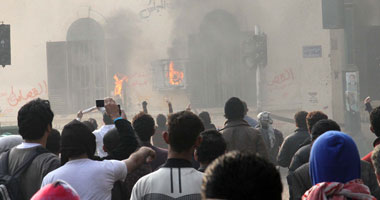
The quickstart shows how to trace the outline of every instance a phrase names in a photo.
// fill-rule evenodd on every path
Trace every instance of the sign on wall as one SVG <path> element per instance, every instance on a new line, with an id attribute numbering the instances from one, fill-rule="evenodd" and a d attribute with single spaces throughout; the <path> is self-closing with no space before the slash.
<path id="1" fill-rule="evenodd" d="M 313 46 L 303 46 L 303 58 L 317 58 L 322 57 L 322 46 L 320 45 L 315 45 Z"/>

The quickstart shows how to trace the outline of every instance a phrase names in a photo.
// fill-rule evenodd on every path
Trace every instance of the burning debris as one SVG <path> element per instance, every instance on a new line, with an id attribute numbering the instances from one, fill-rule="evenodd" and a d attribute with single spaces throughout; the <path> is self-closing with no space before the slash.
<path id="1" fill-rule="evenodd" d="M 169 65 L 169 70 L 167 74 L 167 78 L 169 78 L 169 83 L 170 85 L 174 85 L 176 86 L 181 85 L 182 82 L 184 77 L 184 73 L 182 71 L 178 71 L 174 69 L 174 63 L 172 60 Z"/>
<path id="2" fill-rule="evenodd" d="M 123 86 L 123 82 L 128 82 L 128 77 L 124 75 L 118 73 L 116 74 L 115 74 L 113 78 L 114 78 L 115 82 L 114 93 L 115 96 L 121 96 L 121 94 Z"/>

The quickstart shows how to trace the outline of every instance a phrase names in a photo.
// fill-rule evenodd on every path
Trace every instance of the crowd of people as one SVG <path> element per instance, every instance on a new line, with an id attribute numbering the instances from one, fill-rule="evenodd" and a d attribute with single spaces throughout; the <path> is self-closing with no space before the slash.
<path id="1" fill-rule="evenodd" d="M 127 199 L 135 200 L 146 199 L 156 200 L 165 199 L 185 199 L 189 200 L 206 199 L 282 199 L 283 187 L 279 170 L 281 166 L 289 170 L 286 179 L 289 186 L 289 200 L 320 200 L 333 199 L 372 200 L 380 197 L 380 107 L 372 108 L 367 98 L 366 107 L 370 115 L 371 130 L 378 138 L 374 143 L 375 149 L 362 159 L 352 137 L 342 132 L 340 126 L 321 111 L 299 111 L 294 116 L 296 130 L 284 139 L 282 132 L 273 127 L 273 119 L 270 112 L 260 112 L 256 120 L 248 116 L 248 105 L 238 97 L 232 97 L 225 103 L 224 114 L 226 121 L 223 128 L 218 130 L 212 122 L 210 115 L 206 110 L 197 114 L 188 109 L 174 113 L 172 105 L 168 101 L 169 115 L 160 114 L 154 119 L 148 112 L 147 102 L 142 103 L 143 107 L 141 112 L 135 115 L 131 121 L 112 98 L 106 98 L 103 113 L 103 125 L 99 127 L 95 119 L 90 118 L 82 122 L 83 112 L 78 112 L 76 119 L 65 125 L 61 133 L 52 127 L 54 115 L 48 100 L 35 99 L 22 106 L 17 115 L 19 134 L 0 137 L 0 199 L 24 200 L 22 199 L 43 200 L 65 199 L 69 200 L 88 199 L 110 200 Z"/>

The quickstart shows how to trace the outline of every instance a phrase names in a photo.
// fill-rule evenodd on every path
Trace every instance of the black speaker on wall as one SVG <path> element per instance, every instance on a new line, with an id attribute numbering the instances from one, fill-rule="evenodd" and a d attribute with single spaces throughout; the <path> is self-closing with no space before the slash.
<path id="1" fill-rule="evenodd" d="M 344 0 L 322 0 L 322 7 L 323 27 L 325 29 L 340 29 L 344 28 Z"/>

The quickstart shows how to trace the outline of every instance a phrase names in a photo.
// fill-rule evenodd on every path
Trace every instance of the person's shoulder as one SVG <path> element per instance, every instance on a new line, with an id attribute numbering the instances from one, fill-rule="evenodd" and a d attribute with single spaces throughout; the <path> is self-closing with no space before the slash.
<path id="1" fill-rule="evenodd" d="M 60 165 L 60 160 L 58 156 L 54 154 L 49 152 L 44 152 L 46 153 L 42 153 L 35 158 L 33 162 L 38 162 L 42 164 L 43 165 L 50 165 L 56 168 L 58 168 Z"/>

